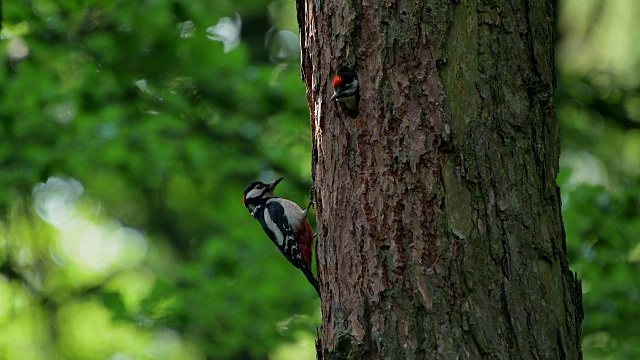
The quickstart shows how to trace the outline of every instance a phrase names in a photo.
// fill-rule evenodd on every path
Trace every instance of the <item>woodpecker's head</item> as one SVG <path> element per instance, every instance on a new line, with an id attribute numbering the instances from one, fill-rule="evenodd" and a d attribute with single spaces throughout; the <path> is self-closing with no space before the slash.
<path id="1" fill-rule="evenodd" d="M 252 212 L 259 203 L 265 199 L 272 197 L 274 197 L 274 189 L 283 178 L 282 176 L 270 183 L 256 182 L 251 183 L 244 191 L 243 204 Z"/>
<path id="2" fill-rule="evenodd" d="M 330 101 L 336 100 L 343 103 L 351 110 L 357 110 L 358 104 L 359 81 L 355 73 L 347 67 L 342 66 L 333 80 L 334 93 L 330 99 Z"/>

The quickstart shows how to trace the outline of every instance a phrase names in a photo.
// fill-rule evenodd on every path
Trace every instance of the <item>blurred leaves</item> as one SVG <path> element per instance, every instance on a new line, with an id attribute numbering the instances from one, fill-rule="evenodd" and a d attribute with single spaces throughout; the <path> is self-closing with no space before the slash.
<path id="1" fill-rule="evenodd" d="M 167 0 L 139 3 L 123 1 L 58 2 L 41 0 L 4 4 L 0 77 L 4 85 L 0 95 L 0 214 L 4 222 L 0 247 L 0 285 L 5 288 L 0 299 L 0 321 L 11 326 L 0 326 L 0 358 L 13 359 L 58 357 L 71 359 L 136 358 L 179 359 L 183 358 L 262 359 L 284 342 L 294 340 L 300 331 L 313 335 L 319 320 L 317 295 L 302 276 L 284 260 L 239 200 L 246 185 L 255 180 L 286 175 L 288 185 L 281 190 L 288 196 L 304 203 L 311 185 L 309 115 L 298 66 L 270 64 L 267 49 L 254 52 L 245 43 L 256 28 L 250 23 L 231 46 L 208 38 L 207 29 L 222 24 L 245 22 L 244 18 L 263 18 L 268 25 L 267 2 L 182 2 Z M 294 321 L 285 331 L 276 324 L 299 315 L 308 321 Z M 263 27 L 261 47 L 268 28 Z"/>
<path id="2" fill-rule="evenodd" d="M 625 359 L 638 358 L 640 354 L 640 325 L 631 319 L 640 319 L 640 309 L 637 305 L 640 301 L 640 282 L 637 275 L 640 271 L 640 186 L 628 186 L 619 191 L 609 192 L 600 186 L 582 185 L 565 193 L 563 197 L 563 216 L 565 221 L 569 256 L 573 267 L 583 281 L 585 319 L 583 324 L 585 353 L 587 358 L 601 358 L 608 354 L 614 358 Z"/>
<path id="3" fill-rule="evenodd" d="M 577 0 L 559 1 L 558 85 L 556 104 L 561 130 L 562 151 L 561 160 L 562 170 L 558 179 L 563 195 L 563 211 L 570 264 L 582 281 L 585 316 L 583 327 L 583 346 L 585 359 L 628 359 L 640 357 L 640 330 L 635 320 L 640 317 L 637 305 L 640 300 L 640 290 L 638 253 L 640 253 L 640 130 L 640 67 L 640 51 L 630 35 L 640 31 L 636 19 L 640 12 L 640 3 L 626 0 L 584 2 Z"/>

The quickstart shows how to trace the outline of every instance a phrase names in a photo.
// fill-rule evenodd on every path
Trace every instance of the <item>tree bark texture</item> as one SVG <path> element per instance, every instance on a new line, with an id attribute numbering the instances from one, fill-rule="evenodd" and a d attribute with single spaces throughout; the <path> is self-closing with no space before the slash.
<path id="1" fill-rule="evenodd" d="M 568 267 L 559 190 L 555 183 L 559 156 L 558 128 L 553 100 L 554 81 L 552 8 L 547 0 L 449 1 L 435 0 L 297 0 L 302 49 L 302 76 L 307 88 L 313 136 L 313 166 L 318 205 L 318 266 L 322 292 L 322 353 L 325 359 L 581 359 L 582 304 L 580 283 Z M 336 103 L 329 103 L 332 76 L 345 64 L 356 72 L 360 81 L 359 113 L 354 116 Z"/>

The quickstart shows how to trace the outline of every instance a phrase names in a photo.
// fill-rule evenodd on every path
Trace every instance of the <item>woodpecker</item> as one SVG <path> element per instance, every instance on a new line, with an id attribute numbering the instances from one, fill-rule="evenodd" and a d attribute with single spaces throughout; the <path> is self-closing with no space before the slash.
<path id="1" fill-rule="evenodd" d="M 292 265 L 301 270 L 320 296 L 319 284 L 312 272 L 312 247 L 314 235 L 311 227 L 307 219 L 307 213 L 313 203 L 312 201 L 304 212 L 295 202 L 274 195 L 274 189 L 283 178 L 283 176 L 270 183 L 254 182 L 249 185 L 244 192 L 243 203 L 252 215 L 257 219 L 268 236 Z"/>
<path id="2" fill-rule="evenodd" d="M 347 67 L 342 66 L 333 80 L 334 93 L 330 99 L 330 101 L 336 100 L 345 104 L 348 109 L 355 112 L 358 108 L 359 94 L 359 82 L 355 73 Z"/>

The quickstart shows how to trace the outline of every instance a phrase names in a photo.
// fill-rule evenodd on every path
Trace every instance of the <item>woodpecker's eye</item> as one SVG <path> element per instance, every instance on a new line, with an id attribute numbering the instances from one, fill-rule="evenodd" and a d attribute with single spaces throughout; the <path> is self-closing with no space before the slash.
<path id="1" fill-rule="evenodd" d="M 260 189 L 263 188 L 263 185 L 259 184 L 256 186 L 256 189 Z"/>

